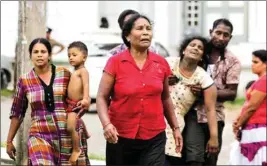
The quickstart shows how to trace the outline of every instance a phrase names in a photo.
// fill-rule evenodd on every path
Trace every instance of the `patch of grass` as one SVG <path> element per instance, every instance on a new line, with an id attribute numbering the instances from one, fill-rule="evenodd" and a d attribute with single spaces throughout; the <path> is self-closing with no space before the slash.
<path id="1" fill-rule="evenodd" d="M 104 155 L 100 155 L 92 153 L 91 153 L 89 154 L 88 155 L 89 159 L 98 160 L 105 160 L 106 159 Z M 7 146 L 6 142 L 1 142 L 1 147 L 7 148 L 5 147 Z"/>
<path id="2" fill-rule="evenodd" d="M 5 147 L 4 148 L 7 146 L 6 142 L 1 142 L 1 147 Z"/>
<path id="3" fill-rule="evenodd" d="M 229 110 L 236 110 L 240 109 L 243 105 L 245 101 L 245 98 L 237 98 L 233 101 L 228 101 L 224 103 L 224 106 Z"/>
<path id="4" fill-rule="evenodd" d="M 91 153 L 89 154 L 88 155 L 89 159 L 98 160 L 105 160 L 106 159 L 104 155 L 100 155 L 92 153 Z"/>
<path id="5" fill-rule="evenodd" d="M 11 97 L 14 93 L 14 91 L 12 90 L 5 89 L 1 90 L 1 96 L 7 97 Z"/>

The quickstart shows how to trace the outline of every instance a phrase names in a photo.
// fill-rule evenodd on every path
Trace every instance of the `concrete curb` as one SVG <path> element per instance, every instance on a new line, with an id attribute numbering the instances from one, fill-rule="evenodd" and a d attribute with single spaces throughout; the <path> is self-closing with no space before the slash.
<path id="1" fill-rule="evenodd" d="M 6 148 L 1 147 L 1 159 L 0 159 L 1 161 L 0 166 L 3 162 L 3 164 L 14 165 L 15 165 L 15 162 L 11 159 L 9 157 L 6 152 Z M 106 165 L 105 161 L 100 160 L 96 160 L 90 159 L 91 166 L 92 165 Z"/>

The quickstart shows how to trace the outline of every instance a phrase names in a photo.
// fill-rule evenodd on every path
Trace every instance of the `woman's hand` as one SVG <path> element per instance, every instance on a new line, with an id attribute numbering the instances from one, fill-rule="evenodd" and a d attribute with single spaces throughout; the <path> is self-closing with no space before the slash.
<path id="1" fill-rule="evenodd" d="M 238 124 L 237 126 L 237 122 L 238 121 L 234 122 L 232 126 L 233 130 L 233 133 L 236 133 L 239 129 Z"/>
<path id="2" fill-rule="evenodd" d="M 108 124 L 104 127 L 104 136 L 106 140 L 110 143 L 116 144 L 118 141 L 118 135 L 119 135 L 115 127 L 116 126 L 114 126 L 110 123 Z"/>
<path id="3" fill-rule="evenodd" d="M 173 136 L 175 141 L 176 149 L 176 153 L 181 153 L 182 152 L 183 144 L 183 139 L 181 134 L 179 128 L 175 129 L 173 132 Z"/>
<path id="4" fill-rule="evenodd" d="M 237 130 L 234 132 L 235 138 L 238 142 L 239 141 L 241 140 L 241 136 L 242 130 L 238 129 L 240 130 Z"/>
<path id="5" fill-rule="evenodd" d="M 239 125 L 238 124 L 238 120 L 234 121 L 234 122 L 232 126 L 233 128 L 233 132 L 235 136 L 235 139 L 239 141 L 241 140 L 241 130 Z"/>
<path id="6" fill-rule="evenodd" d="M 234 121 L 232 126 L 234 135 L 235 135 L 235 140 L 236 138 L 239 142 L 241 139 L 241 131 L 240 127 L 241 127 L 238 123 L 238 122 L 240 118 L 240 116 L 238 116 L 236 120 L 235 118 L 235 121 Z"/>
<path id="7" fill-rule="evenodd" d="M 219 149 L 218 137 L 211 137 L 208 142 L 207 144 L 206 151 L 206 152 L 211 153 L 217 153 Z"/>
<path id="8" fill-rule="evenodd" d="M 13 146 L 13 142 L 8 142 L 7 145 L 6 151 L 10 158 L 15 161 L 16 154 L 16 150 L 14 144 Z"/>

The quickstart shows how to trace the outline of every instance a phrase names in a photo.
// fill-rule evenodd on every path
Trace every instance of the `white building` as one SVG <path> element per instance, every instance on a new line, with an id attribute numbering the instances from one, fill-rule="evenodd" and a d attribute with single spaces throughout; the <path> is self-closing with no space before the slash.
<path id="1" fill-rule="evenodd" d="M 208 36 L 209 29 L 212 28 L 212 24 L 215 19 L 222 17 L 228 18 L 233 24 L 234 28 L 233 35 L 234 35 L 229 47 L 237 56 L 241 61 L 244 68 L 250 65 L 251 57 L 250 55 L 253 50 L 260 48 L 266 48 L 266 1 L 74 1 L 47 1 L 47 26 L 53 28 L 52 36 L 58 40 L 71 40 L 72 37 L 82 32 L 89 32 L 93 31 L 99 27 L 101 17 L 106 17 L 109 22 L 110 28 L 120 32 L 117 20 L 119 14 L 126 9 L 133 9 L 148 16 L 154 23 L 154 37 L 166 46 L 170 51 L 172 55 L 177 56 L 176 48 L 185 35 L 191 32 L 197 32 L 204 36 Z M 14 56 L 15 44 L 17 37 L 18 1 L 1 1 L 1 54 Z M 255 78 L 255 76 L 247 77 L 247 73 L 245 79 Z"/>
<path id="2" fill-rule="evenodd" d="M 172 49 L 176 47 L 185 34 L 191 31 L 197 32 L 208 37 L 208 31 L 211 27 L 213 22 L 216 18 L 225 17 L 231 20 L 234 26 L 233 38 L 230 44 L 251 43 L 266 43 L 266 1 L 180 1 L 77 1 L 47 1 L 47 25 L 53 28 L 53 36 L 60 39 L 63 39 L 81 32 L 92 31 L 98 27 L 100 23 L 100 18 L 104 16 L 108 18 L 111 29 L 119 30 L 117 19 L 121 11 L 125 9 L 133 9 L 148 16 L 154 23 L 154 37 L 161 41 L 165 45 Z M 16 40 L 17 28 L 18 2 L 14 1 L 3 1 L 1 4 L 1 31 L 2 33 L 1 40 L 10 41 Z M 4 44 L 7 42 L 2 42 L 0 43 Z"/>
<path id="3" fill-rule="evenodd" d="M 192 31 L 197 32 L 208 37 L 209 30 L 212 26 L 213 21 L 218 18 L 224 17 L 229 19 L 233 24 L 234 28 L 233 37 L 231 44 L 234 45 L 242 43 L 266 43 L 266 1 L 102 1 L 98 3 L 98 20 L 103 16 L 107 17 L 110 23 L 111 28 L 118 28 L 117 19 L 121 11 L 125 9 L 135 9 L 141 13 L 145 14 L 155 22 L 154 29 L 154 37 L 160 40 L 171 49 L 175 49 L 182 37 Z"/>

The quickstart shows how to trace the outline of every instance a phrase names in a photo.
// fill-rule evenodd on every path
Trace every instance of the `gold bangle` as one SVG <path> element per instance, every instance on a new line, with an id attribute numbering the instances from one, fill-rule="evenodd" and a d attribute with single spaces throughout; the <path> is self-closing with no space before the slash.
<path id="1" fill-rule="evenodd" d="M 7 139 L 6 144 L 9 145 L 13 144 L 13 142 L 12 144 L 13 140 L 8 140 Z"/>
<path id="2" fill-rule="evenodd" d="M 110 124 L 112 123 L 110 122 L 108 123 L 103 126 L 103 130 L 106 129 L 104 128 Z"/>

